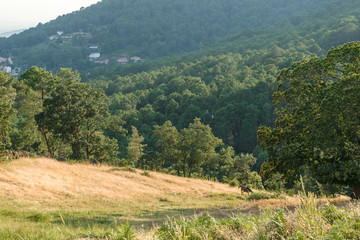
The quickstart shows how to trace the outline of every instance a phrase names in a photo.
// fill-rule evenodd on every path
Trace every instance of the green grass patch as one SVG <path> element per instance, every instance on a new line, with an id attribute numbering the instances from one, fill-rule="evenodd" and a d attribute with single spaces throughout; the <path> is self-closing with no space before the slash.
<path id="1" fill-rule="evenodd" d="M 120 204 L 116 207 L 89 210 L 73 209 L 48 209 L 40 205 L 24 203 L 20 204 L 8 199 L 1 199 L 0 212 L 0 239 L 132 239 L 155 239 L 159 240 L 176 239 L 192 239 L 196 240 L 209 239 L 336 239 L 360 239 L 360 202 L 354 202 L 342 207 L 327 205 L 318 206 L 316 199 L 313 195 L 301 196 L 301 204 L 290 211 L 285 207 L 274 210 L 264 210 L 255 214 L 251 211 L 238 213 L 233 213 L 236 209 L 177 208 L 167 199 L 159 199 L 158 206 L 153 208 L 145 208 L 125 214 L 121 211 L 124 206 Z M 212 200 L 219 198 L 229 198 L 240 205 L 247 202 L 256 206 L 257 201 L 276 197 L 275 193 L 258 192 L 247 195 L 245 200 L 240 195 L 232 194 L 226 196 L 222 194 L 217 194 L 206 196 Z"/>

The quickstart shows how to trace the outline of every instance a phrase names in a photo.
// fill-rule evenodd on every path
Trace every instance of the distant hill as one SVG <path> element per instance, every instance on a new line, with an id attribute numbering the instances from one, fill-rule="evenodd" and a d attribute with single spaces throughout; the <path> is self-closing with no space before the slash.
<path id="1" fill-rule="evenodd" d="M 360 3 L 356 0 L 337 0 L 324 4 L 322 8 L 315 9 L 309 13 L 290 17 L 287 19 L 271 25 L 258 27 L 244 30 L 232 35 L 223 38 L 198 50 L 180 55 L 170 57 L 160 58 L 150 62 L 145 62 L 134 65 L 117 65 L 112 67 L 99 65 L 91 71 L 90 75 L 84 75 L 82 79 L 95 79 L 105 75 L 106 76 L 112 78 L 118 75 L 124 76 L 130 74 L 158 69 L 162 66 L 167 65 L 175 66 L 183 62 L 187 63 L 199 60 L 205 56 L 216 56 L 229 53 L 236 53 L 245 54 L 250 52 L 263 50 L 264 51 L 276 50 L 274 47 L 276 46 L 283 50 L 288 50 L 292 52 L 294 56 L 286 59 L 282 57 L 283 64 L 279 67 L 289 67 L 292 62 L 308 58 L 310 53 L 314 56 L 320 56 L 324 54 L 331 48 L 350 41 L 360 41 Z M 261 60 L 260 53 L 258 59 Z"/>
<path id="2" fill-rule="evenodd" d="M 284 20 L 292 16 L 308 13 L 320 7 L 331 0 L 280 0 L 229 0 L 225 1 L 213 0 L 200 0 L 196 1 L 188 0 L 181 1 L 169 0 L 105 0 L 88 8 L 60 17 L 46 24 L 42 24 L 7 39 L 0 39 L 0 56 L 6 57 L 11 55 L 18 66 L 24 68 L 34 65 L 45 67 L 50 70 L 56 70 L 60 67 L 71 67 L 77 69 L 89 69 L 100 64 L 116 64 L 125 57 L 130 62 L 132 57 L 136 56 L 147 61 L 160 57 L 176 55 L 200 49 L 232 34 L 238 33 L 244 30 L 262 26 L 267 26 Z M 90 53 L 101 53 L 94 56 L 93 62 L 88 61 Z"/>
<path id="3" fill-rule="evenodd" d="M 24 31 L 26 29 L 21 29 L 17 30 L 11 31 L 0 33 L 0 38 L 3 37 L 5 37 L 6 38 L 11 36 L 15 34 L 18 34 Z"/>
<path id="4" fill-rule="evenodd" d="M 252 152 L 258 143 L 256 133 L 260 125 L 273 126 L 273 109 L 271 103 L 272 95 L 276 88 L 276 78 L 280 70 L 290 66 L 294 62 L 324 55 L 331 47 L 351 41 L 360 41 L 360 3 L 356 0 L 339 0 L 304 16 L 292 17 L 285 21 L 271 26 L 249 29 L 221 40 L 209 47 L 180 56 L 160 59 L 155 61 L 130 65 L 119 65 L 113 68 L 105 67 L 95 68 L 90 75 L 85 75 L 83 79 L 91 82 L 94 86 L 103 88 L 112 101 L 110 108 L 114 114 L 119 113 L 123 114 L 122 118 L 127 122 L 126 128 L 130 130 L 131 125 L 136 126 L 142 133 L 149 148 L 156 149 L 152 132 L 153 125 L 161 125 L 166 120 L 170 120 L 179 130 L 185 127 L 196 117 L 201 118 L 203 122 L 210 125 L 215 135 L 223 140 L 225 144 L 233 146 L 237 152 Z"/>

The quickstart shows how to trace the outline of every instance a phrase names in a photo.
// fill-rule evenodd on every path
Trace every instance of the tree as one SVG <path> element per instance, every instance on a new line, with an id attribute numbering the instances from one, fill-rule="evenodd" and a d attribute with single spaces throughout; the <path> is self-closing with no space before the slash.
<path id="1" fill-rule="evenodd" d="M 131 126 L 132 130 L 132 134 L 129 139 L 129 143 L 127 148 L 128 152 L 128 159 L 130 164 L 134 166 L 137 164 L 138 160 L 142 157 L 144 148 L 146 145 L 141 143 L 144 141 L 144 137 L 139 135 L 137 128 L 133 126 Z"/>
<path id="2" fill-rule="evenodd" d="M 12 144 L 12 149 L 17 150 L 24 150 L 30 152 L 43 153 L 44 149 L 42 145 L 42 134 L 38 129 L 34 117 L 35 115 L 42 111 L 42 105 L 41 94 L 37 92 L 32 89 L 22 81 L 16 81 L 13 86 L 16 90 L 16 98 L 13 107 L 16 113 L 15 117 L 12 118 L 12 122 L 13 128 L 10 135 Z"/>
<path id="3" fill-rule="evenodd" d="M 233 157 L 234 153 L 233 151 L 231 155 L 228 156 L 222 167 L 222 171 L 226 176 L 224 180 L 228 182 L 233 181 L 240 184 L 240 185 L 245 186 L 254 187 L 258 189 L 262 189 L 263 188 L 260 175 L 255 171 L 251 171 L 252 166 L 256 163 L 256 158 L 251 154 L 241 154 Z M 233 150 L 230 148 L 229 153 Z"/>
<path id="4" fill-rule="evenodd" d="M 13 149 L 39 153 L 44 153 L 45 149 L 42 143 L 44 142 L 51 157 L 54 157 L 53 152 L 54 142 L 55 142 L 53 137 L 50 133 L 45 134 L 37 128 L 34 116 L 42 111 L 43 103 L 44 99 L 49 96 L 56 86 L 56 79 L 51 72 L 47 72 L 44 68 L 32 67 L 22 74 L 20 80 L 15 83 L 14 86 L 17 94 L 14 106 L 16 110 L 16 117 L 13 121 L 14 129 L 11 135 Z"/>
<path id="5" fill-rule="evenodd" d="M 178 147 L 180 140 L 180 135 L 177 129 L 172 125 L 171 121 L 167 121 L 161 126 L 155 126 L 154 137 L 157 138 L 156 146 L 161 149 L 161 154 L 159 158 L 162 158 L 162 163 L 166 166 L 172 166 L 177 172 L 180 176 L 180 155 L 181 157 L 180 151 Z"/>
<path id="6" fill-rule="evenodd" d="M 348 185 L 353 188 L 353 197 L 360 198 L 360 79 L 360 42 L 352 42 L 329 51 L 325 58 L 321 59 L 316 58 L 294 64 L 291 68 L 282 70 L 277 80 L 278 88 L 274 95 L 274 103 L 277 107 L 276 111 L 277 117 L 274 130 L 267 127 L 260 127 L 258 131 L 258 138 L 262 146 L 268 153 L 268 161 L 262 166 L 262 174 L 269 177 L 277 171 L 283 174 L 289 180 L 295 180 L 304 170 L 309 169 L 313 176 L 321 183 Z"/>
<path id="7" fill-rule="evenodd" d="M 24 72 L 21 76 L 21 80 L 35 91 L 40 91 L 41 95 L 41 100 L 44 100 L 45 96 L 48 94 L 55 88 L 56 80 L 53 76 L 51 72 L 46 71 L 45 69 L 34 66 Z"/>
<path id="8" fill-rule="evenodd" d="M 80 83 L 80 78 L 77 72 L 73 72 L 69 69 L 62 69 L 57 76 L 60 82 L 57 87 L 44 102 L 43 107 L 43 111 L 35 116 L 35 118 L 40 130 L 44 132 L 50 132 L 63 141 L 71 146 L 74 159 L 85 159 L 98 161 L 92 157 L 98 156 L 97 150 L 101 149 L 102 151 L 107 148 L 98 146 L 102 144 L 112 143 L 109 140 L 103 141 L 103 131 L 108 127 L 110 116 L 107 105 L 105 102 L 105 95 L 102 90 L 91 88 L 89 84 Z M 111 150 L 112 153 L 110 155 L 115 153 Z"/>
<path id="9" fill-rule="evenodd" d="M 16 95 L 15 89 L 12 86 L 14 80 L 15 79 L 11 78 L 11 75 L 1 70 L 0 75 L 0 151 L 4 150 L 8 147 L 10 146 L 10 140 L 9 135 L 11 120 L 10 122 L 12 116 L 14 112 L 12 108 Z"/>
<path id="10" fill-rule="evenodd" d="M 202 165 L 207 163 L 218 156 L 215 149 L 223 144 L 222 140 L 214 136 L 209 125 L 202 124 L 199 118 L 195 118 L 193 123 L 189 124 L 188 128 L 184 128 L 181 132 L 181 141 L 179 147 L 182 157 L 181 167 L 184 178 L 186 176 L 190 177 L 193 172 L 199 169 Z"/>

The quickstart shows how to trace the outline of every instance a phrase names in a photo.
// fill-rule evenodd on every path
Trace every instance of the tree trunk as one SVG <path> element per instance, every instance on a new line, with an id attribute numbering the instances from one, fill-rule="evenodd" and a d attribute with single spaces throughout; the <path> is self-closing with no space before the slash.
<path id="1" fill-rule="evenodd" d="M 74 142 L 76 143 L 72 143 L 72 146 L 71 144 L 74 159 L 78 160 L 81 159 L 81 144 L 78 142 Z"/>
<path id="2" fill-rule="evenodd" d="M 50 144 L 50 142 L 48 138 L 46 133 L 43 133 L 43 137 L 44 136 L 47 148 L 50 155 L 50 158 L 55 158 L 54 149 L 53 150 Z"/>
<path id="3" fill-rule="evenodd" d="M 360 185 L 357 185 L 352 187 L 352 192 L 351 197 L 355 199 L 360 199 Z"/>

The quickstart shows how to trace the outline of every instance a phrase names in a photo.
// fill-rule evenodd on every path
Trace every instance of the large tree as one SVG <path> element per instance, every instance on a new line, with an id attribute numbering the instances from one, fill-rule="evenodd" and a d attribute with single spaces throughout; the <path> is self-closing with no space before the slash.
<path id="1" fill-rule="evenodd" d="M 315 58 L 294 64 L 291 68 L 283 70 L 278 78 L 278 88 L 274 95 L 274 103 L 277 107 L 276 112 L 277 116 L 275 128 L 261 127 L 258 132 L 258 138 L 262 145 L 268 152 L 268 160 L 262 168 L 262 174 L 266 176 L 278 171 L 284 174 L 288 179 L 292 179 L 300 174 L 305 169 L 309 169 L 318 182 L 325 183 L 347 185 L 353 187 L 353 197 L 360 198 L 360 70 L 360 42 L 352 42 L 336 48 L 331 49 L 324 59 Z"/>
<path id="2" fill-rule="evenodd" d="M 109 143 L 116 148 L 115 144 L 107 139 L 104 140 L 103 131 L 109 126 L 110 116 L 107 105 L 105 102 L 105 95 L 102 90 L 91 88 L 89 84 L 81 83 L 78 73 L 73 72 L 69 69 L 62 69 L 56 77 L 60 80 L 58 86 L 44 102 L 43 107 L 43 112 L 39 113 L 35 118 L 38 125 L 41 130 L 50 132 L 63 141 L 71 146 L 74 159 L 87 159 L 99 161 L 93 157 L 99 155 L 95 152 L 99 150 L 103 151 L 107 148 L 99 147 L 100 145 Z M 110 149 L 112 153 L 116 154 L 116 149 Z"/>
<path id="3" fill-rule="evenodd" d="M 172 166 L 176 170 L 178 175 L 180 175 L 180 160 L 181 156 L 180 151 L 178 147 L 180 140 L 180 135 L 176 127 L 172 125 L 171 121 L 167 121 L 161 126 L 155 126 L 154 136 L 157 140 L 156 145 L 161 151 L 160 158 L 162 163 L 167 167 Z"/>
<path id="4" fill-rule="evenodd" d="M 41 95 L 41 100 L 44 100 L 45 96 L 51 92 L 55 87 L 56 83 L 56 78 L 54 78 L 51 72 L 45 70 L 45 69 L 34 66 L 25 71 L 21 76 L 21 80 L 35 91 L 39 91 Z"/>
<path id="5" fill-rule="evenodd" d="M 13 81 L 15 79 L 11 78 L 11 75 L 1 70 L 0 75 L 0 151 L 1 151 L 10 146 L 10 140 L 9 136 L 10 126 L 10 119 L 13 113 L 12 105 L 13 105 L 16 95 L 15 89 L 12 87 Z"/>
<path id="6" fill-rule="evenodd" d="M 42 68 L 36 67 L 35 66 L 30 68 L 21 74 L 21 78 L 14 85 L 17 94 L 14 106 L 13 106 L 16 111 L 16 118 L 13 119 L 13 130 L 11 134 L 12 148 L 16 150 L 23 150 L 40 154 L 42 154 L 46 151 L 42 143 L 46 144 L 48 152 L 51 157 L 54 157 L 55 140 L 52 135 L 48 133 L 40 132 L 37 127 L 34 116 L 42 111 L 43 102 L 45 98 L 49 96 L 56 86 L 56 78 L 49 72 Z"/>
<path id="7" fill-rule="evenodd" d="M 218 154 L 216 152 L 216 148 L 221 146 L 223 144 L 222 140 L 214 136 L 211 129 L 209 125 L 202 124 L 199 118 L 195 118 L 193 123 L 189 124 L 188 128 L 184 128 L 181 132 L 181 140 L 179 143 L 179 148 L 182 156 L 181 167 L 184 177 L 186 176 L 191 177 L 192 173 L 197 172 L 203 164 L 209 164 L 213 159 L 218 157 Z"/>

